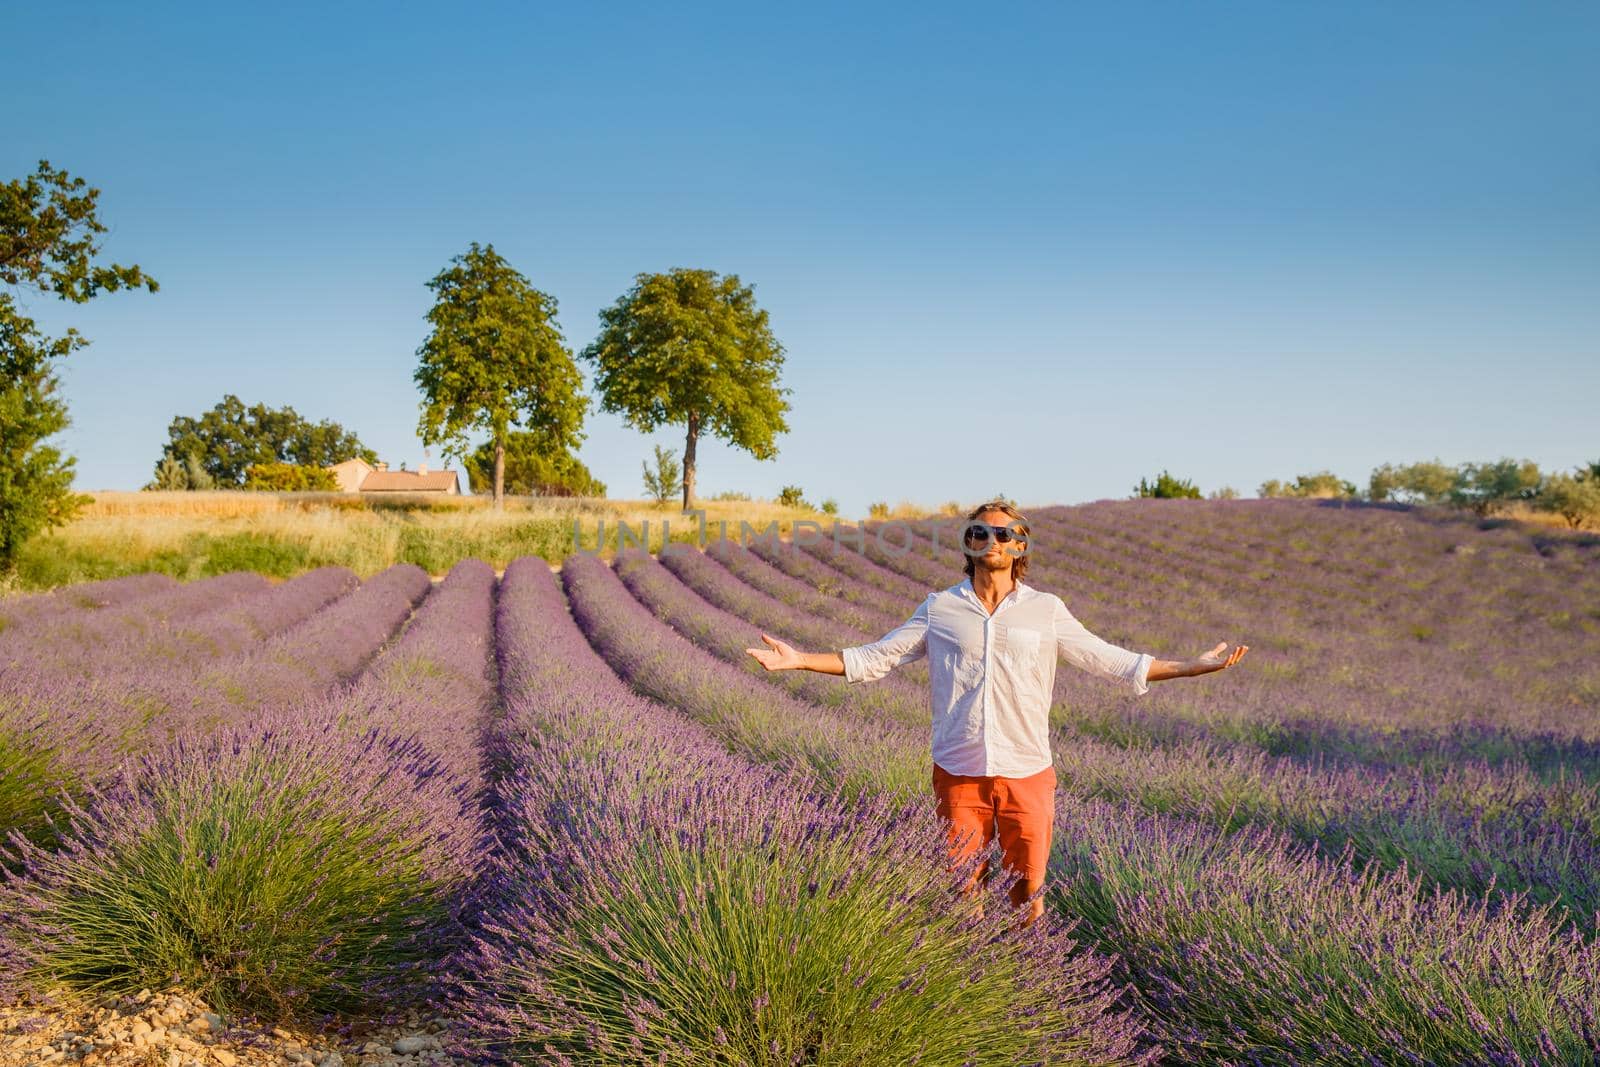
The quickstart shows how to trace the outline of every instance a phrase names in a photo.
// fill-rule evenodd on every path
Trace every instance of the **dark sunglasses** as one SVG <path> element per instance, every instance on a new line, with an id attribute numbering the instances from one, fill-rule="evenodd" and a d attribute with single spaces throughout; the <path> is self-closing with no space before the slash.
<path id="1" fill-rule="evenodd" d="M 968 542 L 992 540 L 1001 544 L 1009 543 L 1014 540 L 1026 542 L 1026 536 L 1016 532 L 1009 526 L 1000 526 L 978 523 L 967 526 L 964 536 Z"/>

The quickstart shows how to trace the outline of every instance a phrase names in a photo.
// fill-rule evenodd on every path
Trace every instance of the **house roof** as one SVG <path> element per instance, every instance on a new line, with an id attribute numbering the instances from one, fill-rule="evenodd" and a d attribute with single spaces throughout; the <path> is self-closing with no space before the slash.
<path id="1" fill-rule="evenodd" d="M 425 474 L 413 471 L 374 471 L 363 479 L 360 486 L 360 492 L 448 491 L 458 486 L 457 473 L 452 470 L 430 471 Z"/>

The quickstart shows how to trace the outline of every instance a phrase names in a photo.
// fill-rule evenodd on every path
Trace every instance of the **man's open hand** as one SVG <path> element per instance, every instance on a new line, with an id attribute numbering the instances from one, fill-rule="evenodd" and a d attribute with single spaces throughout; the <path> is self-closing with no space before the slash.
<path id="1" fill-rule="evenodd" d="M 1198 658 L 1197 662 L 1210 671 L 1221 670 L 1234 665 L 1248 650 L 1248 646 L 1242 644 L 1234 646 L 1230 651 L 1227 642 L 1222 642 Z"/>
<path id="2" fill-rule="evenodd" d="M 760 638 L 770 647 L 765 649 L 747 648 L 746 652 L 756 659 L 768 671 L 787 669 L 799 669 L 802 665 L 801 655 L 795 648 L 785 642 L 762 633 Z"/>

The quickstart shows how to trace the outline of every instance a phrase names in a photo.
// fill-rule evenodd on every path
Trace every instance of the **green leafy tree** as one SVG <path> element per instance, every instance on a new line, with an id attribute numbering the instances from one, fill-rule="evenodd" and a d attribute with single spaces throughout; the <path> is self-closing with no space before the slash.
<path id="1" fill-rule="evenodd" d="M 1458 470 L 1436 459 L 1399 466 L 1386 464 L 1374 469 L 1369 479 L 1368 498 L 1374 501 L 1392 500 L 1403 503 L 1418 504 L 1440 504 L 1448 502 L 1457 479 Z"/>
<path id="2" fill-rule="evenodd" d="M 780 504 L 787 507 L 798 508 L 807 506 L 803 494 L 803 489 L 795 485 L 788 485 L 781 488 L 778 498 Z"/>
<path id="3" fill-rule="evenodd" d="M 757 307 L 752 289 L 734 275 L 720 276 L 712 271 L 677 268 L 665 273 L 636 275 L 635 285 L 601 313 L 602 332 L 581 354 L 597 367 L 596 385 L 604 410 L 622 414 L 634 428 L 650 433 L 664 425 L 685 425 L 686 435 L 682 466 L 683 508 L 692 508 L 695 493 L 696 449 L 701 434 L 707 432 L 763 460 L 777 456 L 776 436 L 787 431 L 788 390 L 778 385 L 784 352 L 770 329 L 767 312 Z"/>
<path id="4" fill-rule="evenodd" d="M 1493 462 L 1464 464 L 1458 471 L 1451 493 L 1451 503 L 1472 509 L 1478 516 L 1485 516 L 1497 509 L 1511 503 L 1532 501 L 1538 494 L 1542 481 L 1538 466 L 1531 461 L 1503 458 Z"/>
<path id="5" fill-rule="evenodd" d="M 413 377 L 424 395 L 418 432 L 425 444 L 442 444 L 447 454 L 465 459 L 469 432 L 487 432 L 493 453 L 493 500 L 495 508 L 503 508 L 506 442 L 513 427 L 523 427 L 551 447 L 571 452 L 582 439 L 581 427 L 588 403 L 576 365 L 555 322 L 556 299 L 534 288 L 492 247 L 473 244 L 427 284 L 436 297 L 427 317 L 433 329 L 418 351 L 419 365 Z"/>
<path id="6" fill-rule="evenodd" d="M 255 464 L 247 470 L 244 488 L 248 490 L 280 492 L 337 491 L 339 487 L 337 479 L 333 472 L 326 467 L 281 463 Z"/>
<path id="7" fill-rule="evenodd" d="M 168 460 L 186 464 L 194 458 L 217 488 L 242 488 L 252 467 L 273 464 L 324 467 L 358 457 L 375 464 L 378 455 L 338 423 L 327 420 L 313 423 L 288 406 L 274 410 L 261 403 L 247 406 L 236 396 L 228 393 L 217 405 L 197 418 L 178 416 L 168 425 L 169 440 L 156 464 L 156 482 L 163 480 L 162 467 Z M 212 488 L 190 479 L 186 489 Z"/>
<path id="8" fill-rule="evenodd" d="M 542 440 L 538 434 L 524 431 L 514 431 L 507 434 L 504 444 L 503 488 L 508 495 L 604 497 L 606 493 L 606 485 L 594 478 L 586 466 L 566 449 Z M 495 449 L 493 441 L 486 441 L 465 458 L 464 464 L 473 493 L 493 492 Z"/>
<path id="9" fill-rule="evenodd" d="M 644 487 L 647 496 L 652 499 L 659 505 L 664 505 L 680 488 L 681 471 L 675 450 L 665 449 L 657 444 L 654 448 L 655 466 L 653 470 L 648 461 L 642 462 Z"/>
<path id="10" fill-rule="evenodd" d="M 1540 488 L 1536 502 L 1540 508 L 1561 515 L 1574 530 L 1586 525 L 1600 526 L 1600 477 L 1596 477 L 1587 468 L 1580 468 L 1576 474 L 1557 473 L 1546 478 Z"/>
<path id="11" fill-rule="evenodd" d="M 1178 479 L 1163 470 L 1152 484 L 1143 478 L 1133 491 L 1136 498 L 1192 499 L 1201 499 L 1202 492 L 1190 481 Z"/>
<path id="12" fill-rule="evenodd" d="M 158 284 L 137 266 L 95 265 L 105 227 L 97 217 L 98 190 L 41 160 L 34 174 L 0 185 L 0 300 L 0 576 L 13 572 L 21 546 L 40 530 L 66 523 L 88 498 L 71 491 L 74 461 L 46 441 L 70 424 L 66 405 L 58 390 L 57 362 L 89 342 L 73 328 L 55 339 L 44 335 L 23 311 L 18 295 L 25 292 L 81 304 L 104 292 L 136 288 L 158 291 Z"/>

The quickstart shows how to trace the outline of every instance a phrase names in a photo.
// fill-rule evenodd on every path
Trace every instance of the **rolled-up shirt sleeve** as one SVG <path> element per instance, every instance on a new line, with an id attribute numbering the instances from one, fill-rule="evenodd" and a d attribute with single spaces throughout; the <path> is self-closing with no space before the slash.
<path id="1" fill-rule="evenodd" d="M 1061 657 L 1071 664 L 1099 677 L 1129 685 L 1137 695 L 1148 692 L 1148 673 L 1155 659 L 1151 655 L 1132 651 L 1112 644 L 1091 633 L 1057 598 L 1054 619 L 1057 646 Z"/>
<path id="2" fill-rule="evenodd" d="M 846 682 L 865 682 L 880 678 L 896 667 L 923 658 L 926 654 L 926 640 L 930 604 L 933 598 L 931 593 L 907 620 L 874 643 L 844 648 L 841 653 L 845 668 Z"/>

